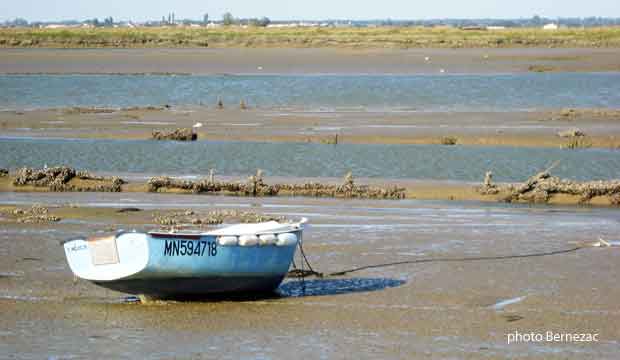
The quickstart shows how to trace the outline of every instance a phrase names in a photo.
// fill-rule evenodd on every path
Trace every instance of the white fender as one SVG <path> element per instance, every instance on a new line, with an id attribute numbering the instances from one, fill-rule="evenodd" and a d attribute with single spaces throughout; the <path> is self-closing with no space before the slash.
<path id="1" fill-rule="evenodd" d="M 222 246 L 235 246 L 238 244 L 238 240 L 236 236 L 219 236 L 217 240 L 218 244 Z"/>
<path id="2" fill-rule="evenodd" d="M 296 234 L 292 233 L 282 233 L 284 234 L 279 234 L 277 237 L 276 245 L 279 246 L 288 246 L 295 245 L 297 242 L 297 238 Z"/>
<path id="3" fill-rule="evenodd" d="M 259 236 L 259 245 L 262 246 L 275 245 L 277 241 L 277 237 L 273 234 L 265 234 Z"/>
<path id="4" fill-rule="evenodd" d="M 257 245 L 259 240 L 257 236 L 255 235 L 241 235 L 240 237 L 239 235 L 239 240 L 238 244 L 241 246 L 255 246 Z"/>

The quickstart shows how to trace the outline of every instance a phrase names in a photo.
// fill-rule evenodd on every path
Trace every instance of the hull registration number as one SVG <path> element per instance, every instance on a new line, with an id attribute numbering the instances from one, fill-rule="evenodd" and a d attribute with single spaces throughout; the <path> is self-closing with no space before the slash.
<path id="1" fill-rule="evenodd" d="M 163 256 L 205 256 L 212 257 L 217 255 L 217 243 L 214 241 L 205 241 L 199 240 L 195 241 L 191 240 L 165 240 Z"/>

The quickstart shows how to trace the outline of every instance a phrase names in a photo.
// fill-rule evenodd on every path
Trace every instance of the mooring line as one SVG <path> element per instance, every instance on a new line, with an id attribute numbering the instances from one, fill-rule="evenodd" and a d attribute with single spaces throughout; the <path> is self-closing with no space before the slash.
<path id="1" fill-rule="evenodd" d="M 327 276 L 341 276 L 346 274 L 363 270 L 386 267 L 410 264 L 428 263 L 451 262 L 489 261 L 496 260 L 501 260 L 522 258 L 539 257 L 563 254 L 575 252 L 585 247 L 579 246 L 572 248 L 547 252 L 523 254 L 508 255 L 490 256 L 472 257 L 450 258 L 440 258 L 420 259 L 394 262 L 370 265 L 362 266 L 328 274 Z"/>
<path id="2" fill-rule="evenodd" d="M 310 264 L 303 250 L 303 246 L 299 244 L 300 251 L 303 260 L 310 270 L 306 270 L 295 268 L 289 272 L 288 276 L 295 277 L 302 277 L 314 276 L 320 278 L 342 276 L 351 273 L 369 269 L 425 263 L 458 262 L 485 261 L 504 260 L 524 258 L 542 257 L 565 254 L 576 252 L 582 249 L 594 247 L 605 247 L 614 246 L 617 244 L 611 244 L 600 238 L 599 241 L 585 244 L 565 249 L 542 252 L 519 254 L 469 257 L 447 258 L 434 258 L 410 260 L 391 262 L 361 266 L 330 273 L 323 273 L 315 271 Z"/>

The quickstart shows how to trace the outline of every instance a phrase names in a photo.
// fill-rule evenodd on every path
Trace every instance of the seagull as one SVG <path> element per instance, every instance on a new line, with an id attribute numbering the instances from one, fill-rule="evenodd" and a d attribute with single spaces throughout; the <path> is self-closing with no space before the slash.
<path id="1" fill-rule="evenodd" d="M 195 123 L 192 127 L 195 128 L 199 128 L 203 126 L 204 125 L 200 122 Z"/>

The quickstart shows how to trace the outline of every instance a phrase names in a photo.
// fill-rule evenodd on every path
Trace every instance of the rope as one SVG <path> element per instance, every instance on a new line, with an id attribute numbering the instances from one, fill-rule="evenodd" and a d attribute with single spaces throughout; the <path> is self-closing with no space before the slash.
<path id="1" fill-rule="evenodd" d="M 351 273 L 369 269 L 389 267 L 403 265 L 408 265 L 424 263 L 459 262 L 488 261 L 526 258 L 541 257 L 565 254 L 576 252 L 582 249 L 592 247 L 611 246 L 601 238 L 598 242 L 589 243 L 565 249 L 550 251 L 533 253 L 504 255 L 470 257 L 448 258 L 438 258 L 420 259 L 403 261 L 391 262 L 361 266 L 325 274 L 315 271 L 310 264 L 303 250 L 301 242 L 298 243 L 302 259 L 302 268 L 298 269 L 294 264 L 294 269 L 289 272 L 288 276 L 292 277 L 303 278 L 309 276 L 315 276 L 320 278 L 342 276 Z M 303 269 L 303 262 L 308 266 L 309 270 Z"/>
<path id="2" fill-rule="evenodd" d="M 342 276 L 350 273 L 368 269 L 387 267 L 409 264 L 429 263 L 448 262 L 459 262 L 482 261 L 502 260 L 522 258 L 539 257 L 563 254 L 572 253 L 584 248 L 583 246 L 578 246 L 572 248 L 546 252 L 523 254 L 476 257 L 446 258 L 440 258 L 420 259 L 404 261 L 386 263 L 362 266 L 328 274 L 327 276 Z"/>

